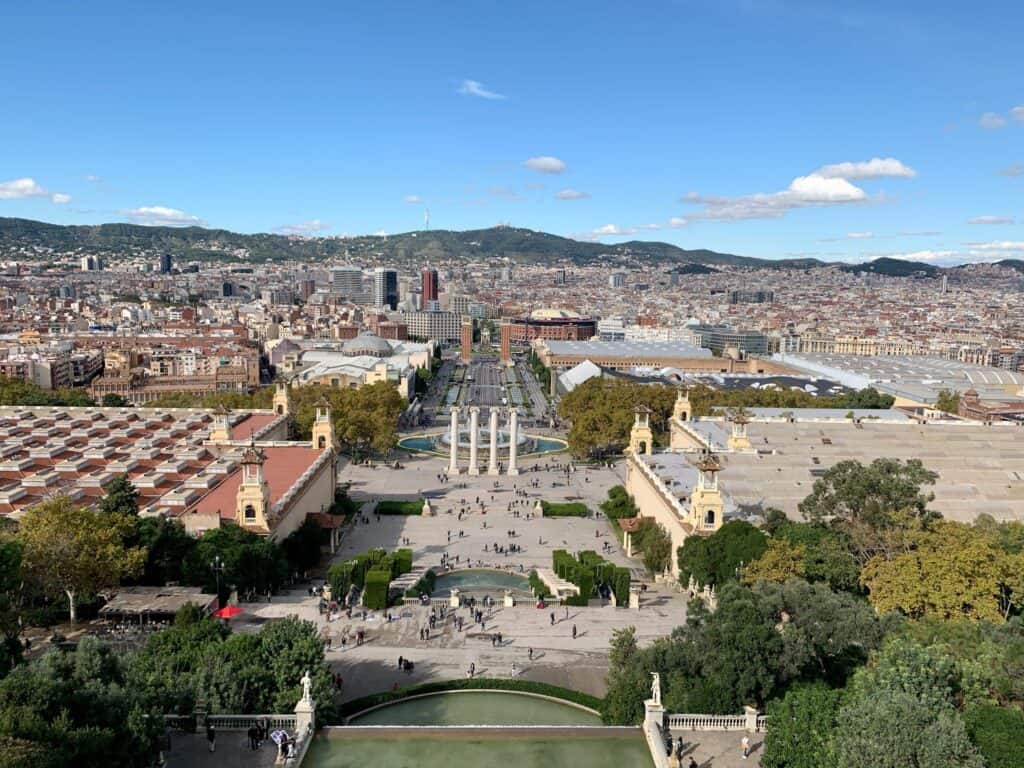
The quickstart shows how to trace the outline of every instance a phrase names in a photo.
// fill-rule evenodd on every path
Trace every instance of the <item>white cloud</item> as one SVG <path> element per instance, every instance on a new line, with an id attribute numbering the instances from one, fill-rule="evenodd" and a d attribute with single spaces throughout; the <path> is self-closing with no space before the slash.
<path id="1" fill-rule="evenodd" d="M 412 193 L 411 195 L 407 195 L 403 198 L 406 203 L 415 204 L 421 204 L 423 201 L 421 197 Z"/>
<path id="2" fill-rule="evenodd" d="M 612 236 L 633 234 L 637 231 L 636 228 L 631 227 L 623 228 L 613 224 L 608 224 L 597 228 L 591 233 L 597 236 Z"/>
<path id="3" fill-rule="evenodd" d="M 126 211 L 127 216 L 135 223 L 150 226 L 205 226 L 205 221 L 196 216 L 190 215 L 180 210 L 162 206 L 146 206 Z"/>
<path id="4" fill-rule="evenodd" d="M 71 201 L 71 196 L 63 193 L 50 193 L 32 178 L 26 177 L 0 183 L 0 199 L 22 199 L 34 197 L 49 197 L 54 204 L 65 204 Z"/>
<path id="5" fill-rule="evenodd" d="M 1019 121 L 1024 121 L 1024 105 L 1014 107 L 1010 110 L 1010 114 L 1014 120 Z"/>
<path id="6" fill-rule="evenodd" d="M 559 191 L 555 196 L 557 200 L 578 200 L 590 198 L 590 194 L 585 192 L 580 191 L 569 188 Z"/>
<path id="7" fill-rule="evenodd" d="M 971 218 L 967 222 L 968 224 L 979 225 L 991 225 L 1014 224 L 1014 217 L 989 215 L 982 215 Z"/>
<path id="8" fill-rule="evenodd" d="M 1024 163 L 1015 163 L 1000 170 L 998 174 L 1010 177 L 1017 177 L 1024 176 Z"/>
<path id="9" fill-rule="evenodd" d="M 940 231 L 905 231 L 901 232 L 897 232 L 897 236 L 910 237 L 923 237 L 938 236 L 943 233 Z"/>
<path id="10" fill-rule="evenodd" d="M 483 84 L 475 80 L 467 79 L 462 81 L 458 89 L 460 95 L 477 97 L 486 99 L 495 100 L 505 99 L 505 96 L 485 88 Z"/>
<path id="11" fill-rule="evenodd" d="M 915 171 L 894 158 L 874 158 L 864 162 L 849 162 L 827 165 L 807 175 L 796 177 L 786 189 L 778 192 L 731 196 L 715 196 L 690 193 L 681 200 L 685 203 L 703 205 L 702 209 L 686 215 L 685 221 L 704 219 L 708 220 L 731 221 L 783 217 L 789 209 L 869 202 L 871 198 L 865 190 L 852 183 L 848 179 L 869 179 L 885 177 L 911 178 L 916 175 Z"/>
<path id="12" fill-rule="evenodd" d="M 978 123 L 980 127 L 987 129 L 999 129 L 1006 125 L 1006 119 L 1000 114 L 992 112 L 986 112 L 980 116 Z"/>
<path id="13" fill-rule="evenodd" d="M 523 163 L 524 167 L 543 174 L 560 174 L 564 172 L 567 167 L 564 161 L 556 157 L 550 156 L 538 156 L 530 158 Z"/>
<path id="14" fill-rule="evenodd" d="M 894 158 L 876 158 L 867 161 L 855 162 L 848 162 L 826 165 L 814 172 L 814 174 L 828 178 L 861 179 L 869 179 L 887 177 L 912 178 L 917 175 L 916 171 Z"/>
<path id="15" fill-rule="evenodd" d="M 862 239 L 873 238 L 873 232 L 850 232 L 852 233 L 847 233 L 846 238 L 849 239 Z"/>
<path id="16" fill-rule="evenodd" d="M 41 196 L 46 196 L 48 193 L 33 178 L 22 178 L 0 183 L 0 199 L 16 199 Z"/>
<path id="17" fill-rule="evenodd" d="M 984 242 L 971 242 L 967 243 L 972 251 L 985 252 L 995 251 L 1016 252 L 1024 251 L 1024 241 L 986 241 Z"/>
<path id="18" fill-rule="evenodd" d="M 385 230 L 381 229 L 373 233 L 372 232 L 373 236 L 382 237 L 387 237 L 387 233 L 388 234 Z"/>
<path id="19" fill-rule="evenodd" d="M 101 177 L 93 174 L 89 174 L 84 177 L 86 181 L 93 183 L 97 183 L 101 181 Z"/>
<path id="20" fill-rule="evenodd" d="M 672 228 L 678 228 L 683 227 L 687 225 L 687 219 L 680 217 L 671 217 L 669 220 L 669 226 Z"/>
<path id="21" fill-rule="evenodd" d="M 317 233 L 330 228 L 330 224 L 325 223 L 318 219 L 312 219 L 300 223 L 289 225 L 284 225 L 275 229 L 274 232 L 279 234 L 288 235 L 311 236 Z"/>

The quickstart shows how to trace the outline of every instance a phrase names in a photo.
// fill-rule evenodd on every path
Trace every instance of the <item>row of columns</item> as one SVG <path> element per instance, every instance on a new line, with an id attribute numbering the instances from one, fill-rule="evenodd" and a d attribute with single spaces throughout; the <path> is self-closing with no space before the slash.
<path id="1" fill-rule="evenodd" d="M 470 454 L 468 475 L 480 475 L 478 449 L 479 407 L 473 406 L 469 409 L 470 415 L 469 431 L 470 435 Z M 515 408 L 509 408 L 509 458 L 507 474 L 518 475 L 517 455 L 518 451 L 518 414 Z M 487 475 L 499 475 L 498 456 L 498 429 L 499 415 L 497 409 L 491 409 L 490 414 L 489 435 L 490 439 L 489 443 L 490 454 Z M 458 458 L 458 423 L 460 407 L 452 407 L 450 426 L 450 453 L 448 475 L 455 475 L 459 473 Z"/>

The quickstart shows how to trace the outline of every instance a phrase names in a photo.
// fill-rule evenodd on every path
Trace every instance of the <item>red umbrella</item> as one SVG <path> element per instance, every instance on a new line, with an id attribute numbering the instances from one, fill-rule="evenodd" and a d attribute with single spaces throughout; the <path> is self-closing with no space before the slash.
<path id="1" fill-rule="evenodd" d="M 236 606 L 228 605 L 214 612 L 213 616 L 218 618 L 229 619 L 243 613 L 242 609 Z"/>

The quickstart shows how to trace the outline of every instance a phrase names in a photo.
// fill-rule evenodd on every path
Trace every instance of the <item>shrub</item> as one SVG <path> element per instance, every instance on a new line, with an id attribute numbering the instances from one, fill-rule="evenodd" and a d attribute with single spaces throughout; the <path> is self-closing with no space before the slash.
<path id="1" fill-rule="evenodd" d="M 327 579 L 330 586 L 333 599 L 338 600 L 342 599 L 347 594 L 353 583 L 353 575 L 355 564 L 353 561 L 347 561 L 331 566 L 327 573 Z"/>
<path id="2" fill-rule="evenodd" d="M 388 588 L 391 581 L 391 571 L 380 569 L 374 569 L 366 572 L 363 604 L 368 608 L 374 610 L 382 610 L 386 608 L 388 603 Z"/>
<path id="3" fill-rule="evenodd" d="M 600 508 L 608 518 L 613 519 L 634 518 L 638 513 L 637 509 L 633 500 L 624 487 L 620 485 L 616 485 L 609 490 L 608 495 L 608 499 L 600 505 Z"/>
<path id="4" fill-rule="evenodd" d="M 617 605 L 624 607 L 628 605 L 631 582 L 631 575 L 628 569 L 619 567 L 615 567 L 614 574 L 611 581 L 612 587 L 616 597 Z"/>
<path id="5" fill-rule="evenodd" d="M 416 501 L 408 501 L 388 500 L 378 501 L 375 512 L 381 515 L 422 515 L 423 499 Z"/>
<path id="6" fill-rule="evenodd" d="M 433 593 L 436 581 L 436 573 L 432 570 L 427 570 L 421 578 L 410 588 L 405 593 L 405 597 L 418 597 L 423 594 L 429 595 Z"/>
<path id="7" fill-rule="evenodd" d="M 1024 714 L 1020 710 L 1005 708 L 994 705 L 982 705 L 968 710 L 965 716 L 968 733 L 972 741 L 983 755 L 987 768 L 1013 768 L 1021 765 L 1024 758 L 1024 747 L 1021 743 L 1021 735 L 1024 731 Z"/>
<path id="8" fill-rule="evenodd" d="M 578 502 L 555 503 L 542 501 L 542 515 L 548 517 L 589 517 L 589 511 L 585 504 Z"/>
<path id="9" fill-rule="evenodd" d="M 394 570 L 396 571 L 395 575 L 398 576 L 412 571 L 413 553 L 411 549 L 404 548 L 396 551 L 393 556 L 395 566 Z"/>
<path id="10" fill-rule="evenodd" d="M 547 597 L 550 593 L 546 585 L 540 578 L 535 570 L 532 570 L 529 575 L 529 582 L 534 595 L 539 598 Z"/>

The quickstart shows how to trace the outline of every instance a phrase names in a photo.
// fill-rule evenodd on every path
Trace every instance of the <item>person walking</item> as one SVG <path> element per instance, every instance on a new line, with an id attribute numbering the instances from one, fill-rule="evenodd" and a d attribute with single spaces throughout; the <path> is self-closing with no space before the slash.
<path id="1" fill-rule="evenodd" d="M 247 732 L 250 749 L 254 751 L 259 749 L 259 732 L 256 726 L 250 726 Z"/>
<path id="2" fill-rule="evenodd" d="M 528 647 L 528 658 L 531 662 L 533 659 L 533 650 L 531 646 L 529 649 Z"/>
<path id="3" fill-rule="evenodd" d="M 574 641 L 577 637 L 577 628 L 575 624 L 572 627 L 572 638 Z"/>
<path id="4" fill-rule="evenodd" d="M 216 735 L 214 727 L 212 723 L 207 725 L 206 733 L 206 737 L 208 742 L 209 752 L 211 753 L 215 752 L 215 745 Z"/>
<path id="5" fill-rule="evenodd" d="M 745 734 L 741 740 L 742 752 L 742 757 L 744 760 L 748 759 L 749 754 L 750 750 L 750 744 L 748 735 L 747 737 Z"/>
<path id="6" fill-rule="evenodd" d="M 551 612 L 550 617 L 550 622 L 551 626 L 554 626 L 555 622 L 555 616 L 554 612 Z"/>

